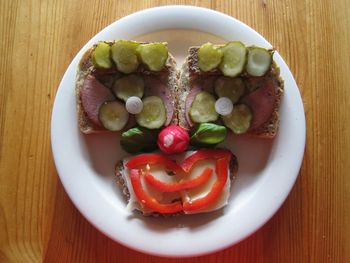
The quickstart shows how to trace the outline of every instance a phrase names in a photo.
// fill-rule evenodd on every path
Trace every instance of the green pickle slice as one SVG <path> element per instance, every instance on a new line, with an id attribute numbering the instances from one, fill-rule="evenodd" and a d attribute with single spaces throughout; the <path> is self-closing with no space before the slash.
<path id="1" fill-rule="evenodd" d="M 112 89 L 114 93 L 118 98 L 123 100 L 126 102 L 128 98 L 132 96 L 136 96 L 140 98 L 142 98 L 142 97 L 144 93 L 144 81 L 142 77 L 138 75 L 134 74 L 131 74 L 116 80 L 112 88 Z"/>
<path id="2" fill-rule="evenodd" d="M 245 89 L 245 86 L 242 79 L 238 77 L 234 78 L 226 77 L 223 76 L 218 78 L 215 82 L 215 93 L 216 93 L 218 97 L 225 97 L 229 98 L 232 102 L 233 104 L 237 102 L 241 97 L 244 93 Z"/>
<path id="3" fill-rule="evenodd" d="M 230 42 L 228 43 L 223 47 L 221 49 L 223 53 L 223 58 L 219 66 L 220 69 L 225 76 L 231 77 L 235 77 L 239 75 L 243 70 L 246 63 L 247 51 L 247 50 L 244 44 L 238 41 L 233 41 L 235 42 Z"/>
<path id="4" fill-rule="evenodd" d="M 214 69 L 220 64 L 222 56 L 223 55 L 221 51 L 212 44 L 210 43 L 206 43 L 201 46 L 198 51 L 198 65 L 201 70 L 205 72 L 209 71 Z"/>
<path id="5" fill-rule="evenodd" d="M 163 69 L 165 65 L 166 61 L 168 57 L 168 49 L 166 45 L 162 43 L 149 43 L 151 44 L 146 44 L 140 45 L 137 49 L 137 53 L 138 53 L 141 60 L 151 71 L 159 71 Z"/>
<path id="6" fill-rule="evenodd" d="M 137 55 L 136 50 L 139 45 L 139 44 L 133 41 L 125 40 L 119 40 L 115 42 L 114 43 L 111 48 L 112 58 L 116 65 L 118 70 L 123 73 L 127 74 L 136 71 L 139 65 L 139 63 Z"/>
<path id="7" fill-rule="evenodd" d="M 95 67 L 100 68 L 108 69 L 112 67 L 112 62 L 110 58 L 110 52 L 111 48 L 110 45 L 104 42 L 99 42 L 96 47 L 93 51 L 91 55 L 91 58 L 93 63 Z"/>
<path id="8" fill-rule="evenodd" d="M 215 121 L 218 119 L 218 114 L 215 109 L 215 101 L 216 101 L 213 95 L 205 91 L 202 91 L 197 94 L 194 99 L 191 106 L 189 113 L 189 115 L 193 122 L 197 123 L 201 123 Z"/>
<path id="9" fill-rule="evenodd" d="M 222 119 L 226 127 L 230 128 L 235 134 L 242 134 L 244 133 L 250 128 L 251 124 L 252 117 L 252 113 L 250 109 L 247 105 L 243 104 L 239 104 L 239 105 L 234 106 L 233 111 L 228 115 L 222 116 Z"/>
<path id="10" fill-rule="evenodd" d="M 118 131 L 125 127 L 128 121 L 129 115 L 125 108 L 124 104 L 120 102 L 116 101 L 109 101 L 111 102 L 106 102 L 102 104 L 99 110 L 99 119 L 103 126 L 107 129 L 111 131 Z"/>
<path id="11" fill-rule="evenodd" d="M 159 128 L 165 124 L 167 116 L 166 111 L 166 109 L 163 101 L 160 97 L 156 96 L 148 96 L 150 97 L 146 97 L 142 100 L 143 102 L 143 107 L 142 111 L 138 114 L 134 115 L 136 116 L 136 122 L 141 126 L 150 129 L 155 129 Z"/>
<path id="12" fill-rule="evenodd" d="M 266 49 L 258 47 L 249 47 L 248 50 L 248 59 L 246 69 L 249 75 L 254 76 L 263 76 L 267 72 L 271 65 L 272 61 L 272 52 L 270 52 Z"/>

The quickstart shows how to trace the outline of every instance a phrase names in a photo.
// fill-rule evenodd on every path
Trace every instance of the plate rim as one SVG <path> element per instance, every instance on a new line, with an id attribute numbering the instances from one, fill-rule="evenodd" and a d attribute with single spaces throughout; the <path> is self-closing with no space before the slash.
<path id="1" fill-rule="evenodd" d="M 96 222 L 93 215 L 89 214 L 87 210 L 83 208 L 79 202 L 77 197 L 70 187 L 69 183 L 65 180 L 61 173 L 60 160 L 59 154 L 57 151 L 57 144 L 55 130 L 55 122 L 58 118 L 57 114 L 57 98 L 62 97 L 63 90 L 61 87 L 71 68 L 77 62 L 81 56 L 83 51 L 105 32 L 117 26 L 122 23 L 128 23 L 128 20 L 139 19 L 143 16 L 153 13 L 153 14 L 165 12 L 176 12 L 183 11 L 192 12 L 203 15 L 207 15 L 219 17 L 231 20 L 231 22 L 237 23 L 246 28 L 248 28 L 256 33 L 269 45 L 272 46 L 265 38 L 247 25 L 237 19 L 217 11 L 201 7 L 177 5 L 173 6 L 164 6 L 146 9 L 133 13 L 118 20 L 103 29 L 94 36 L 81 48 L 68 67 L 59 85 L 55 98 L 51 120 L 51 141 L 53 157 L 58 174 L 66 192 L 76 207 L 86 219 L 100 231 L 102 232 L 113 240 L 128 247 L 144 253 L 160 256 L 177 257 L 185 257 L 202 255 L 212 253 L 226 248 L 239 242 L 249 236 L 267 222 L 279 209 L 289 194 L 297 179 L 304 155 L 306 134 L 305 116 L 304 109 L 298 87 L 296 91 L 298 93 L 301 104 L 301 109 L 303 113 L 300 121 L 304 126 L 300 128 L 303 131 L 299 139 L 301 143 L 300 153 L 296 161 L 298 171 L 294 176 L 290 182 L 289 189 L 280 197 L 279 202 L 277 202 L 271 212 L 252 228 L 239 238 L 226 240 L 222 245 L 215 246 L 211 249 L 207 249 L 187 250 L 182 253 L 171 253 L 171 249 L 167 251 L 160 251 L 144 249 L 144 247 L 137 246 L 124 241 L 123 239 L 112 235 L 104 229 L 100 222 Z M 287 65 L 277 52 L 278 56 L 287 67 L 288 71 L 284 73 L 291 76 L 291 80 L 294 81 L 294 85 L 297 87 L 294 78 Z"/>

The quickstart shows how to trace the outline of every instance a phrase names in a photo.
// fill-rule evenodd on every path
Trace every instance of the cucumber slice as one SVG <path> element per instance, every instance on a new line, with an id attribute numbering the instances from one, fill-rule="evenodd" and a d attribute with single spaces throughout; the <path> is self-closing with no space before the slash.
<path id="1" fill-rule="evenodd" d="M 112 62 L 110 56 L 110 52 L 111 48 L 110 45 L 104 42 L 99 42 L 94 50 L 91 55 L 91 58 L 93 63 L 95 67 L 99 68 L 103 68 L 108 69 L 112 67 Z"/>
<path id="2" fill-rule="evenodd" d="M 219 66 L 220 69 L 225 76 L 231 77 L 235 77 L 239 75 L 243 70 L 246 62 L 247 51 L 245 45 L 242 43 L 238 41 L 233 41 L 235 42 L 230 42 L 228 43 L 222 48 L 221 49 L 223 53 L 223 58 Z"/>
<path id="3" fill-rule="evenodd" d="M 234 78 L 226 77 L 223 76 L 218 78 L 215 82 L 215 93 L 216 93 L 218 97 L 227 97 L 231 100 L 233 104 L 237 102 L 241 97 L 244 94 L 245 88 L 244 84 L 242 79 L 238 77 Z"/>
<path id="4" fill-rule="evenodd" d="M 232 112 L 228 115 L 222 116 L 222 119 L 225 125 L 226 126 L 232 130 L 235 134 L 240 134 L 244 133 L 250 128 L 251 124 L 252 116 L 252 112 L 248 106 L 244 104 L 239 104 L 234 107 Z"/>
<path id="5" fill-rule="evenodd" d="M 216 68 L 220 63 L 222 57 L 222 53 L 219 48 L 218 50 L 213 44 L 209 43 L 206 43 L 201 46 L 198 51 L 198 65 L 201 70 L 205 72 L 209 71 Z"/>
<path id="6" fill-rule="evenodd" d="M 258 47 L 252 47 L 248 48 L 248 59 L 247 63 L 246 70 L 251 76 L 263 76 L 267 71 L 270 67 L 272 62 L 272 53 L 270 52 L 266 49 Z"/>
<path id="7" fill-rule="evenodd" d="M 142 77 L 138 75 L 134 74 L 133 74 L 117 79 L 114 84 L 112 89 L 114 93 L 118 98 L 123 100 L 126 102 L 129 97 L 136 96 L 140 98 L 142 98 L 142 97 L 144 93 L 144 81 Z"/>
<path id="8" fill-rule="evenodd" d="M 141 60 L 150 70 L 154 71 L 158 71 L 162 70 L 165 64 L 168 57 L 168 49 L 166 45 L 162 43 L 152 43 L 148 44 L 140 45 L 137 49 L 137 53 L 138 53 Z"/>
<path id="9" fill-rule="evenodd" d="M 197 94 L 194 99 L 191 106 L 189 113 L 189 115 L 193 122 L 200 123 L 215 121 L 218 119 L 218 114 L 215 109 L 215 99 L 213 95 L 205 91 L 202 91 Z"/>
<path id="10" fill-rule="evenodd" d="M 123 104 L 117 101 L 109 101 L 111 102 L 106 102 L 102 104 L 99 110 L 99 119 L 103 126 L 107 129 L 111 131 L 118 131 L 122 129 L 126 124 L 128 121 L 129 115 L 125 108 Z"/>
<path id="11" fill-rule="evenodd" d="M 160 97 L 156 96 L 150 96 L 143 99 L 143 108 L 141 112 L 142 113 L 136 114 L 136 122 L 141 126 L 150 129 L 155 129 L 159 128 L 165 124 L 167 116 L 166 111 L 166 109 L 163 101 Z"/>
<path id="12" fill-rule="evenodd" d="M 128 74 L 128 73 L 135 72 L 139 65 L 139 62 L 137 57 L 136 50 L 139 45 L 139 44 L 133 41 L 125 40 L 118 40 L 113 44 L 111 48 L 112 58 L 113 60 L 116 64 L 117 68 L 120 72 Z"/>

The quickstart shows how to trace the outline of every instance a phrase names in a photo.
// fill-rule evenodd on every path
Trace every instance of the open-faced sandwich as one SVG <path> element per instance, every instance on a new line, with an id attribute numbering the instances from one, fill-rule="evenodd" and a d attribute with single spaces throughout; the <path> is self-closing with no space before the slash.
<path id="1" fill-rule="evenodd" d="M 132 210 L 138 210 L 146 215 L 155 213 L 164 214 L 210 212 L 221 208 L 227 204 L 230 193 L 231 182 L 237 171 L 237 163 L 236 159 L 230 151 L 221 149 L 201 149 L 196 151 L 189 151 L 169 157 L 158 153 L 152 153 L 142 154 L 125 159 L 117 164 L 116 169 L 116 173 L 120 184 L 123 188 L 123 193 L 127 196 L 128 202 L 127 209 Z"/>
<path id="2" fill-rule="evenodd" d="M 80 130 L 84 133 L 93 133 L 107 131 L 118 131 L 138 125 L 151 129 L 155 129 L 177 122 L 175 110 L 178 73 L 176 69 L 176 63 L 174 58 L 168 51 L 166 44 L 162 43 L 139 43 L 125 40 L 100 42 L 85 52 L 79 64 L 76 85 L 76 91 L 78 118 Z"/>
<path id="3" fill-rule="evenodd" d="M 120 146 L 131 155 L 116 162 L 115 174 L 127 201 L 127 209 L 141 211 L 144 215 L 165 214 L 190 214 L 214 211 L 225 206 L 228 201 L 232 179 L 236 176 L 238 168 L 237 160 L 230 150 L 215 147 L 225 140 L 228 132 L 236 134 L 247 134 L 264 138 L 273 138 L 277 133 L 279 121 L 279 108 L 283 90 L 283 82 L 279 75 L 279 70 L 273 59 L 273 51 L 258 47 L 248 47 L 237 41 L 221 45 L 205 44 L 199 47 L 191 47 L 187 58 L 181 69 L 177 71 L 175 59 L 168 51 L 166 43 L 139 43 L 127 40 L 100 41 L 85 53 L 79 64 L 76 85 L 77 109 L 80 130 L 85 134 L 111 131 L 120 137 Z"/>
<path id="4" fill-rule="evenodd" d="M 179 121 L 181 126 L 189 128 L 199 123 L 206 122 L 221 123 L 236 134 L 246 134 L 267 138 L 273 138 L 277 133 L 279 122 L 279 107 L 283 90 L 283 82 L 279 74 L 279 69 L 273 60 L 273 50 L 269 50 L 258 47 L 247 47 L 242 43 L 237 41 L 215 46 L 209 43 L 205 44 L 200 47 L 190 47 L 189 55 L 182 67 L 179 87 L 180 101 L 185 102 L 179 104 Z"/>

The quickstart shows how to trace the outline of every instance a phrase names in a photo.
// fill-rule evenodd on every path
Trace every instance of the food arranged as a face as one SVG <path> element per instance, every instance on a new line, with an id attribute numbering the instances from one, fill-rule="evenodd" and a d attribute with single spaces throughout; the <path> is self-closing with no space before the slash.
<path id="1" fill-rule="evenodd" d="M 254 132 L 269 122 L 273 113 L 278 107 L 278 91 L 281 85 L 278 69 L 272 59 L 273 51 L 258 47 L 247 47 L 237 40 L 220 46 L 207 43 L 199 47 L 190 48 L 188 57 L 181 72 L 177 70 L 175 60 L 169 53 L 166 43 L 141 43 L 125 40 L 100 42 L 95 45 L 81 63 L 84 78 L 78 96 L 84 116 L 93 127 L 92 131 L 121 131 L 120 146 L 128 153 L 139 154 L 124 161 L 122 168 L 118 170 L 130 195 L 128 207 L 140 210 L 145 214 L 154 213 L 168 214 L 179 213 L 193 213 L 211 211 L 226 205 L 229 192 L 230 182 L 229 174 L 236 170 L 237 164 L 231 169 L 230 162 L 235 159 L 231 152 L 214 148 L 226 139 L 228 131 L 238 134 Z M 186 152 L 190 148 L 194 151 Z M 213 149 L 202 150 L 209 147 Z"/>

